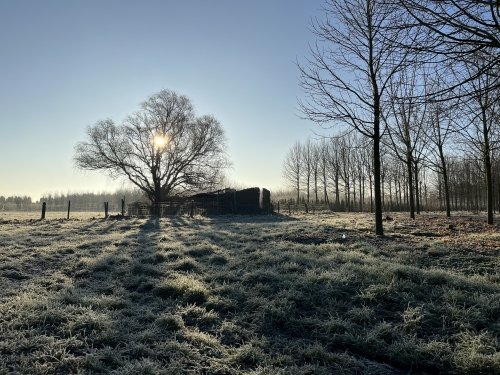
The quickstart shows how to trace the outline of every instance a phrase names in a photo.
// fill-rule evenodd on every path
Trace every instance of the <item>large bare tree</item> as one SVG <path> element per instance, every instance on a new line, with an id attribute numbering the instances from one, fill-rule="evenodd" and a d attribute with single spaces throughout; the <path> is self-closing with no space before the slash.
<path id="1" fill-rule="evenodd" d="M 300 104 L 305 117 L 324 125 L 333 124 L 351 127 L 372 140 L 373 150 L 373 160 L 375 207 L 375 233 L 383 236 L 380 151 L 380 142 L 382 134 L 381 118 L 382 104 L 389 80 L 407 61 L 407 50 L 399 48 L 410 36 L 409 29 L 395 27 L 407 15 L 401 9 L 387 1 L 377 0 L 327 0 L 324 9 L 326 18 L 313 24 L 313 29 L 318 41 L 315 47 L 311 48 L 311 57 L 303 64 L 299 64 L 301 85 L 307 96 Z"/>
<path id="2" fill-rule="evenodd" d="M 119 124 L 109 119 L 99 121 L 88 128 L 86 141 L 78 143 L 75 150 L 75 163 L 80 169 L 105 171 L 114 177 L 123 176 L 144 192 L 155 205 L 174 195 L 210 189 L 219 182 L 224 167 L 228 164 L 225 154 L 225 137 L 220 123 L 212 116 L 197 117 L 189 98 L 169 90 L 162 90 L 142 103 L 141 109 Z"/>

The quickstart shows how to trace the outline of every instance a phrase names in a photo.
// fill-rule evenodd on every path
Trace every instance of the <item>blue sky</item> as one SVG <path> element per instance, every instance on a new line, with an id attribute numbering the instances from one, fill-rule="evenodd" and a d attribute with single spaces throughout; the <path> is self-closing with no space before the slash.
<path id="1" fill-rule="evenodd" d="M 138 109 L 143 100 L 162 89 L 170 89 L 190 97 L 198 114 L 212 114 L 222 122 L 228 141 L 228 153 L 234 167 L 228 171 L 229 181 L 236 184 L 277 189 L 284 186 L 281 174 L 283 160 L 289 148 L 296 140 L 314 136 L 317 126 L 298 117 L 297 100 L 302 94 L 298 85 L 298 71 L 294 62 L 308 55 L 308 45 L 315 42 L 309 28 L 311 18 L 321 17 L 322 0 L 263 0 L 247 1 L 231 0 L 59 1 L 1 0 L 0 9 L 0 195 L 29 195 L 36 199 L 46 192 L 107 191 L 123 186 L 125 182 L 110 179 L 100 172 L 78 171 L 73 164 L 74 145 L 85 138 L 85 128 L 100 119 L 110 118 L 118 122 Z"/>

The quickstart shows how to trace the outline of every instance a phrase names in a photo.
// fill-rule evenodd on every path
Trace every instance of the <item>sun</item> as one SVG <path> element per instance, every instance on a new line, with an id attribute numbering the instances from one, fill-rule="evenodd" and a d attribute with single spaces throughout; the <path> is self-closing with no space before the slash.
<path id="1" fill-rule="evenodd" d="M 153 144 L 156 149 L 163 149 L 168 143 L 168 139 L 167 135 L 163 134 L 158 134 L 154 136 L 153 140 Z"/>

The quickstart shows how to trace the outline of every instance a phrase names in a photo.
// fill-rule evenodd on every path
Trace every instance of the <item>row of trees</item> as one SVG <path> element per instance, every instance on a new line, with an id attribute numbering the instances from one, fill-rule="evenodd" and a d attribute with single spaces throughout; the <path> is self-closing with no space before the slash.
<path id="1" fill-rule="evenodd" d="M 49 194 L 41 197 L 40 202 L 46 202 L 48 209 L 55 211 L 63 211 L 67 209 L 68 201 L 71 201 L 71 209 L 74 211 L 101 211 L 103 208 L 103 203 L 108 202 L 110 210 L 120 211 L 122 199 L 125 199 L 126 204 L 146 199 L 144 193 L 137 189 L 133 190 L 129 189 L 130 190 L 118 190 L 114 192 L 88 193 Z"/>
<path id="2" fill-rule="evenodd" d="M 289 151 L 284 163 L 283 175 L 295 192 L 297 203 L 302 199 L 306 202 L 333 204 L 336 209 L 345 209 L 350 210 L 355 208 L 363 210 L 366 202 L 367 190 L 370 190 L 370 205 L 373 206 L 372 159 L 367 149 L 362 146 L 360 137 L 346 136 L 315 142 L 309 139 L 304 143 L 296 142 Z M 359 201 L 355 198 L 359 196 Z"/>
<path id="3" fill-rule="evenodd" d="M 293 192 L 295 201 L 318 205 L 323 204 L 335 210 L 374 212 L 373 189 L 373 162 L 370 145 L 362 138 L 352 133 L 343 136 L 326 139 L 297 142 L 290 148 L 283 166 L 283 175 Z M 435 157 L 431 143 L 424 144 L 420 151 L 419 158 L 413 159 L 409 169 L 405 159 L 398 157 L 390 143 L 384 145 L 388 151 L 381 156 L 381 185 L 383 209 L 391 211 L 409 211 L 412 217 L 424 210 L 446 210 L 450 213 L 454 210 L 485 210 L 487 206 L 486 184 L 481 160 L 478 155 L 468 154 L 457 155 L 447 154 L 444 161 L 447 173 L 447 183 L 445 188 L 443 170 L 435 167 L 439 162 Z M 500 154 L 496 153 L 492 165 L 492 175 L 494 183 L 493 210 L 500 211 Z"/>
<path id="4" fill-rule="evenodd" d="M 353 129 L 371 144 L 376 233 L 383 236 L 382 213 L 382 179 L 381 156 L 388 142 L 395 156 L 406 166 L 410 211 L 414 214 L 418 184 L 411 180 L 418 175 L 422 145 L 432 142 L 436 147 L 432 149 L 437 155 L 434 167 L 443 178 L 448 212 L 450 207 L 445 149 L 451 133 L 461 133 L 461 145 L 469 151 L 473 146 L 480 150 L 487 195 L 488 223 L 493 223 L 493 188 L 492 155 L 494 151 L 500 83 L 500 14 L 498 2 L 469 0 L 327 0 L 324 7 L 326 19 L 317 21 L 312 25 L 318 41 L 310 52 L 311 57 L 299 65 L 300 83 L 307 97 L 300 104 L 304 116 L 326 127 L 333 126 L 340 130 Z M 432 127 L 435 134 L 426 137 L 422 129 L 425 125 Z"/>
<path id="5" fill-rule="evenodd" d="M 0 196 L 0 210 L 15 210 L 19 211 L 28 209 L 32 204 L 32 198 L 28 196 Z"/>
<path id="6" fill-rule="evenodd" d="M 23 211 L 40 210 L 40 202 L 45 202 L 49 210 L 56 211 L 65 211 L 68 206 L 68 201 L 71 201 L 71 209 L 74 211 L 100 211 L 103 207 L 103 202 L 109 202 L 111 210 L 119 211 L 121 207 L 121 200 L 124 199 L 126 203 L 131 203 L 135 201 L 145 200 L 146 198 L 143 192 L 137 189 L 133 190 L 120 190 L 113 192 L 89 193 L 47 194 L 41 197 L 40 201 L 34 202 L 30 196 L 12 196 L 8 197 L 0 196 L 0 210 L 7 211 Z"/>

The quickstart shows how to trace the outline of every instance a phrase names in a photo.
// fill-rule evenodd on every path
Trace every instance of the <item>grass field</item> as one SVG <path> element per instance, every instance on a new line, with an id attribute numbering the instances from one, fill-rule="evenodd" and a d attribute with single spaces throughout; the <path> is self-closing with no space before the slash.
<path id="1" fill-rule="evenodd" d="M 372 236 L 373 219 L 367 214 L 326 214 L 293 216 L 233 216 L 185 218 L 104 220 L 96 214 L 63 221 L 53 217 L 43 221 L 0 213 L 0 373 L 41 374 L 96 373 L 145 374 L 500 374 L 500 226 L 487 227 L 483 218 L 462 215 L 451 219 L 426 213 L 413 222 L 400 214 L 386 224 L 386 238 Z"/>

